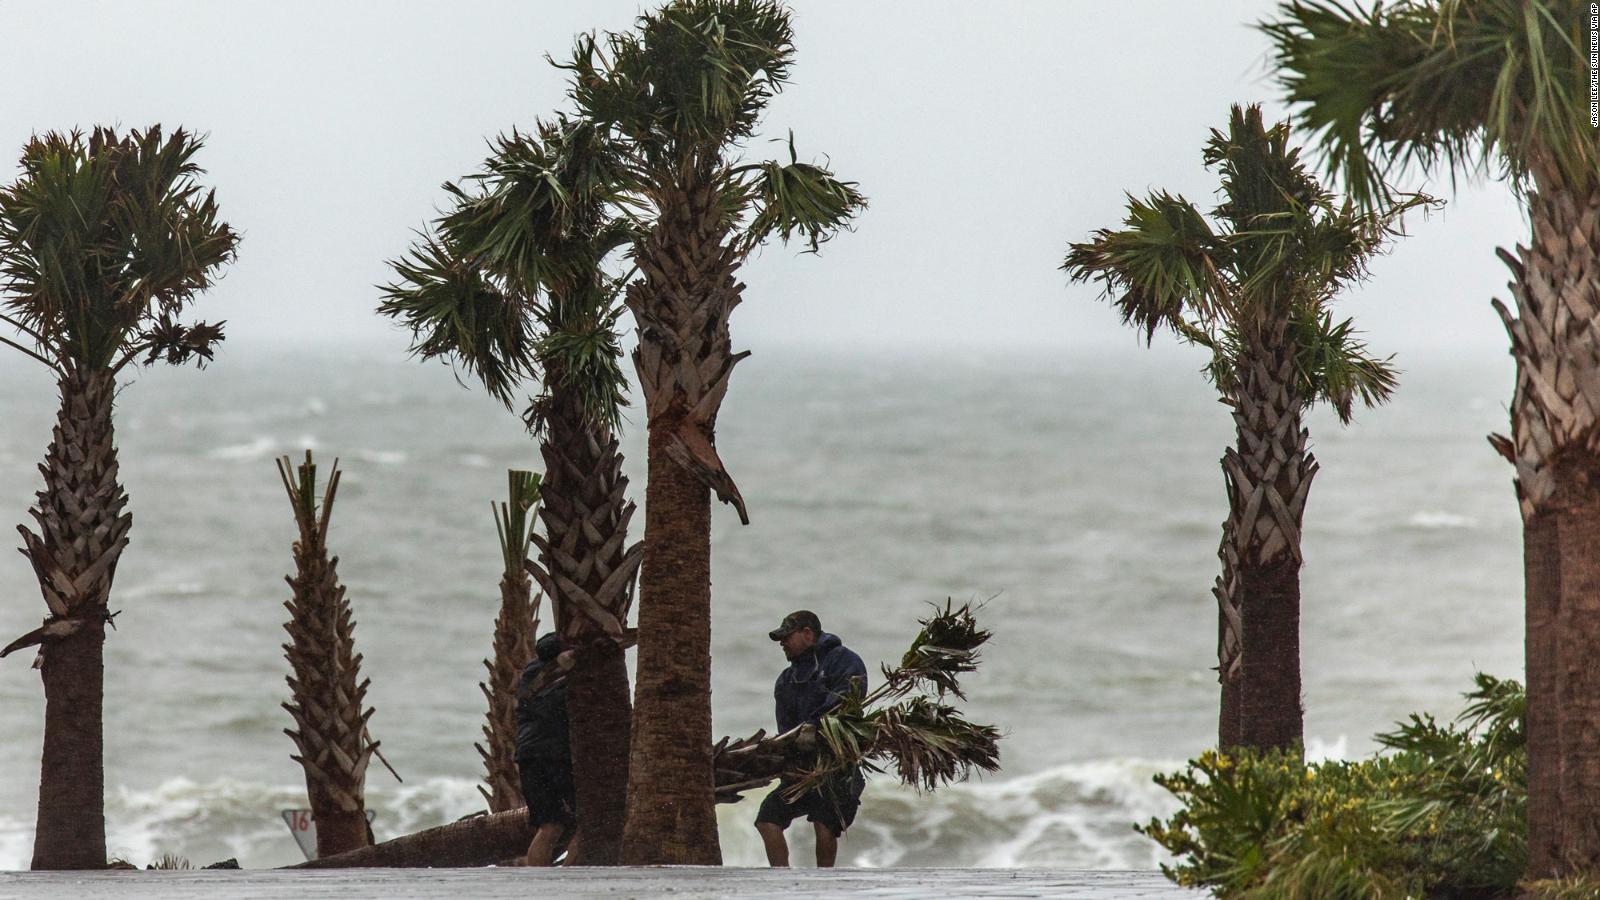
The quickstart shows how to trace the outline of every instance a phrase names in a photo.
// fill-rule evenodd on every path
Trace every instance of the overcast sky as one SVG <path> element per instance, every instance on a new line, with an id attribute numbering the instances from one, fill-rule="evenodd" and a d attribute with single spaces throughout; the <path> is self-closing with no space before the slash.
<path id="1" fill-rule="evenodd" d="M 747 299 L 732 319 L 736 346 L 757 349 L 798 345 L 1089 349 L 1135 342 L 1090 286 L 1067 286 L 1058 266 L 1068 242 L 1120 221 L 1125 191 L 1174 190 L 1209 209 L 1217 180 L 1199 161 L 1208 128 L 1225 126 L 1229 103 L 1261 101 L 1278 117 L 1284 112 L 1265 64 L 1267 42 L 1251 25 L 1271 14 L 1269 2 L 1023 2 L 794 0 L 797 59 L 792 85 L 773 104 L 752 154 L 777 155 L 782 147 L 767 140 L 794 130 L 802 157 L 827 158 L 839 176 L 858 181 L 871 203 L 855 233 L 842 235 L 816 257 L 774 244 L 746 267 Z M 0 2 L 0 32 L 7 36 L 6 82 L 0 112 L 0 176 L 15 178 L 15 153 L 31 132 L 107 123 L 180 125 L 210 134 L 200 159 L 227 219 L 243 233 L 238 262 L 199 308 L 202 316 L 230 320 L 230 342 L 301 340 L 404 345 L 404 336 L 372 312 L 388 267 L 443 198 L 438 184 L 472 171 L 485 155 L 484 138 L 564 106 L 562 80 L 543 55 L 564 55 L 580 30 L 626 28 L 641 6 L 637 1 L 412 3 L 18 2 Z M 1379 352 L 1505 352 L 1506 337 L 1488 302 L 1508 280 L 1492 249 L 1524 238 L 1520 214 L 1505 185 L 1490 183 L 1452 193 L 1447 183 L 1433 189 L 1451 200 L 1375 266 L 1375 279 L 1344 303 Z"/>

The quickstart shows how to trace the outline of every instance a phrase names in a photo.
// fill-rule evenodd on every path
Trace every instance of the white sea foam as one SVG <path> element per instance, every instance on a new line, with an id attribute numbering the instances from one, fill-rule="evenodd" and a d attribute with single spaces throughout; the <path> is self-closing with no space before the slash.
<path id="1" fill-rule="evenodd" d="M 1413 515 L 1407 520 L 1407 524 L 1412 527 L 1429 530 L 1442 529 L 1468 529 L 1475 528 L 1478 524 L 1476 520 L 1470 517 L 1441 511 L 1421 511 Z"/>
<path id="2" fill-rule="evenodd" d="M 1337 739 L 1327 740 L 1315 737 L 1307 738 L 1305 742 L 1305 758 L 1310 762 L 1319 762 L 1344 760 L 1349 758 L 1348 741 L 1348 735 L 1340 735 Z"/>
<path id="3" fill-rule="evenodd" d="M 1162 858 L 1159 847 L 1132 831 L 1132 825 L 1173 811 L 1173 800 L 1149 778 L 1176 765 L 1131 759 L 1067 764 L 1025 776 L 952 785 L 933 793 L 919 793 L 881 775 L 870 782 L 859 817 L 842 847 L 841 863 L 869 867 L 951 865 L 1012 867 L 1021 866 L 1152 869 Z M 179 777 L 148 790 L 116 789 L 107 796 L 108 853 L 141 866 L 169 852 L 199 866 L 232 856 L 249 868 L 295 863 L 301 857 L 279 814 L 305 805 L 304 785 L 276 785 L 225 778 L 202 782 Z M 375 813 L 374 830 L 380 840 L 452 821 L 483 808 L 475 780 L 441 777 L 406 784 L 369 787 L 368 805 Z M 752 823 L 762 793 L 756 791 L 743 803 L 718 807 L 724 862 L 729 865 L 762 865 L 765 859 Z M 0 869 L 25 868 L 31 853 L 32 822 L 0 817 Z M 812 851 L 810 830 L 801 826 L 790 830 L 796 860 L 803 864 Z"/>

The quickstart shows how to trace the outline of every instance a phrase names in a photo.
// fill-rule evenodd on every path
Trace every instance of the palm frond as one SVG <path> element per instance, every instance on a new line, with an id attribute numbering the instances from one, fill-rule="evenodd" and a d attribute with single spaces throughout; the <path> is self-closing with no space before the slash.
<path id="1" fill-rule="evenodd" d="M 798 162 L 792 131 L 788 143 L 790 162 L 769 161 L 749 167 L 744 173 L 753 176 L 726 194 L 739 198 L 741 206 L 748 205 L 754 213 L 743 236 L 746 252 L 774 233 L 787 243 L 795 233 L 800 234 L 813 254 L 840 230 L 850 229 L 853 218 L 867 207 L 867 200 L 857 191 L 857 182 L 838 181 L 826 167 Z"/>
<path id="2" fill-rule="evenodd" d="M 1279 80 L 1298 110 L 1300 126 L 1316 136 L 1330 173 L 1339 175 L 1349 195 L 1366 208 L 1392 196 L 1388 184 L 1409 169 L 1430 173 L 1482 175 L 1497 170 L 1522 191 L 1541 167 L 1576 190 L 1591 190 L 1600 178 L 1600 152 L 1588 123 L 1585 20 L 1566 4 L 1544 0 L 1411 0 L 1368 8 L 1323 0 L 1294 0 L 1280 5 L 1277 19 L 1259 26 L 1271 38 Z"/>
<path id="3" fill-rule="evenodd" d="M 968 777 L 973 770 L 992 772 L 999 770 L 999 730 L 971 722 L 943 699 L 949 695 L 963 697 L 958 678 L 977 669 L 980 649 L 992 634 L 977 625 L 970 603 L 957 608 L 950 600 L 925 620 L 897 668 L 884 667 L 884 683 L 867 694 L 857 684 L 817 725 L 806 724 L 768 738 L 763 731 L 733 744 L 726 739 L 717 745 L 715 769 L 720 802 L 738 799 L 739 794 L 783 776 L 793 797 L 856 767 L 876 773 L 892 769 L 904 784 L 927 790 Z"/>
<path id="4" fill-rule="evenodd" d="M 1148 342 L 1161 326 L 1178 330 L 1187 307 L 1206 320 L 1218 318 L 1227 292 L 1220 272 L 1228 267 L 1227 250 L 1200 212 L 1186 199 L 1158 191 L 1142 201 L 1129 195 L 1124 231 L 1097 230 L 1089 243 L 1073 243 L 1062 267 L 1076 283 L 1098 278 L 1124 322 L 1142 330 Z"/>
<path id="5" fill-rule="evenodd" d="M 1350 319 L 1335 323 L 1329 313 L 1318 316 L 1297 315 L 1289 324 L 1285 339 L 1296 351 L 1296 371 L 1301 381 L 1301 396 L 1326 402 L 1333 407 L 1342 424 L 1349 424 L 1356 401 L 1369 408 L 1387 401 L 1397 386 L 1398 370 L 1392 365 L 1392 357 L 1379 359 L 1368 355 L 1366 344 L 1358 339 Z"/>
<path id="6" fill-rule="evenodd" d="M 976 671 L 980 660 L 980 650 L 992 636 L 992 632 L 979 627 L 970 604 L 957 608 L 948 600 L 942 610 L 936 607 L 933 615 L 919 621 L 921 629 L 895 668 L 883 667 L 884 682 L 874 698 L 900 696 L 916 689 L 931 689 L 941 696 L 949 693 L 965 700 L 959 681 L 959 676 Z"/>
<path id="7" fill-rule="evenodd" d="M 848 701 L 838 713 L 824 717 L 818 729 L 819 747 L 815 763 L 784 789 L 793 797 L 814 789 L 842 772 L 857 767 L 881 773 L 891 768 L 903 784 L 923 790 L 933 790 L 942 785 L 967 779 L 974 769 L 991 773 L 999 770 L 999 729 L 969 722 L 956 709 L 927 696 L 914 696 L 893 704 L 869 710 Z"/>
<path id="8" fill-rule="evenodd" d="M 507 292 L 491 280 L 477 263 L 463 256 L 459 248 L 438 237 L 424 234 L 407 254 L 389 263 L 399 279 L 382 287 L 383 298 L 377 312 L 400 322 L 412 332 L 411 352 L 425 359 L 442 358 L 462 366 L 468 373 L 477 377 L 493 397 L 509 408 L 516 388 L 532 367 L 532 342 L 524 298 Z"/>

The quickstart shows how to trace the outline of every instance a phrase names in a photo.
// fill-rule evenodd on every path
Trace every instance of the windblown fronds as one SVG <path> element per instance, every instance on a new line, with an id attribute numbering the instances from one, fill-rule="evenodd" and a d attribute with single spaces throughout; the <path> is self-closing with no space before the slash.
<path id="1" fill-rule="evenodd" d="M 980 649 L 992 633 L 978 626 L 969 603 L 957 608 L 950 602 L 920 623 L 922 627 L 897 668 L 883 667 L 884 683 L 869 693 L 853 693 L 815 726 L 805 725 L 769 738 L 761 732 L 739 742 L 723 741 L 716 749 L 716 771 L 719 800 L 734 801 L 740 792 L 760 787 L 783 775 L 795 779 L 786 789 L 798 796 L 846 768 L 858 767 L 875 772 L 893 770 L 902 783 L 925 791 L 968 778 L 973 770 L 999 771 L 999 729 L 967 721 L 956 708 L 941 701 L 947 694 L 965 699 L 958 678 L 977 669 Z"/>

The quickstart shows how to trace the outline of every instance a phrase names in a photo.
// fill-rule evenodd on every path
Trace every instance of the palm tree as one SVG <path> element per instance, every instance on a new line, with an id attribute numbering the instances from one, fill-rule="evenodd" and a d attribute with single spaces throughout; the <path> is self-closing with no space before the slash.
<path id="1" fill-rule="evenodd" d="M 156 126 L 120 136 L 112 129 L 34 136 L 22 150 L 20 179 L 0 190 L 0 271 L 6 293 L 0 320 L 14 330 L 14 338 L 0 336 L 1 343 L 50 368 L 57 380 L 61 410 L 41 471 L 45 483 L 31 512 L 36 528 L 21 527 L 24 553 L 33 565 L 48 611 L 44 626 L 0 650 L 0 655 L 37 643 L 46 701 L 44 744 L 33 868 L 99 868 L 105 865 L 102 701 L 104 627 L 114 619 L 107 603 L 117 562 L 127 542 L 132 520 L 119 476 L 112 416 L 118 376 L 132 361 L 180 363 L 211 360 L 223 323 L 184 325 L 177 318 L 233 258 L 238 236 L 218 219 L 214 195 L 197 185 L 199 138 L 181 129 L 167 136 Z"/>
<path id="2" fill-rule="evenodd" d="M 1221 459 L 1230 508 L 1219 553 L 1223 570 L 1213 590 L 1219 604 L 1220 746 L 1299 748 L 1303 739 L 1299 645 L 1301 530 L 1307 494 L 1318 465 L 1307 448 L 1306 409 L 1325 401 L 1347 425 L 1357 400 L 1370 407 L 1387 399 L 1396 383 L 1390 362 L 1369 356 L 1347 320 L 1335 324 L 1328 306 L 1340 289 L 1365 275 L 1367 261 L 1394 231 L 1397 217 L 1424 200 L 1416 196 L 1369 213 L 1341 205 L 1304 170 L 1285 123 L 1265 128 L 1259 107 L 1234 107 L 1227 135 L 1214 130 L 1203 154 L 1205 165 L 1220 167 L 1222 200 L 1209 221 L 1187 200 L 1157 191 L 1144 200 L 1130 198 L 1124 231 L 1098 230 L 1091 242 L 1072 244 L 1063 267 L 1075 282 L 1098 278 L 1125 322 L 1142 330 L 1147 341 L 1162 327 L 1213 352 L 1206 374 L 1232 412 L 1237 440 Z"/>
<path id="3" fill-rule="evenodd" d="M 574 862 L 606 866 L 620 861 L 631 714 L 624 650 L 633 637 L 626 625 L 642 548 L 625 542 L 632 511 L 616 437 L 626 386 L 617 331 L 620 283 L 602 270 L 606 255 L 626 240 L 632 225 L 607 214 L 612 180 L 604 135 L 581 123 L 558 118 L 528 133 L 499 137 L 483 170 L 464 186 L 446 185 L 455 203 L 407 258 L 394 264 L 402 280 L 388 287 L 381 312 L 405 320 L 417 338 L 414 349 L 425 356 L 449 356 L 477 374 L 491 392 L 508 405 L 515 386 L 532 372 L 541 375 L 544 390 L 525 416 L 539 438 L 545 466 L 539 515 L 545 533 L 532 535 L 540 560 L 528 568 L 552 600 L 557 629 L 578 658 L 568 680 L 575 783 L 581 831 Z"/>
<path id="4" fill-rule="evenodd" d="M 332 510 L 342 474 L 335 459 L 319 506 L 317 494 L 317 470 L 310 450 L 297 468 L 285 455 L 276 464 L 297 524 L 298 536 L 292 547 L 296 572 L 286 578 L 292 598 L 284 604 L 291 616 L 285 627 L 291 639 L 283 648 L 290 665 L 291 702 L 282 704 L 294 720 L 295 729 L 285 729 L 298 751 L 292 758 L 303 767 L 316 835 L 318 857 L 330 856 L 367 846 L 371 843 L 364 802 L 365 773 L 378 745 L 368 734 L 368 722 L 374 711 L 364 700 L 370 681 L 360 678 L 361 655 L 354 650 L 352 609 L 337 573 L 338 556 L 330 556 L 327 542 Z"/>
<path id="5" fill-rule="evenodd" d="M 787 83 L 794 53 L 789 13 L 774 0 L 679 0 L 639 17 L 629 33 L 581 36 L 569 63 L 571 95 L 579 115 L 609 135 L 617 158 L 615 183 L 624 208 L 640 222 L 640 234 L 628 249 L 642 276 L 627 286 L 627 305 L 638 327 L 639 343 L 633 357 L 648 416 L 648 471 L 644 559 L 640 582 L 639 644 L 624 860 L 631 864 L 719 864 L 712 783 L 710 692 L 710 489 L 748 521 L 745 504 L 715 449 L 715 424 L 734 366 L 748 354 L 732 352 L 728 318 L 744 290 L 736 271 L 752 251 L 774 233 L 785 240 L 800 234 L 814 251 L 866 205 L 852 183 L 838 181 L 823 167 L 799 163 L 790 144 L 790 162 L 741 162 L 741 147 L 753 135 L 770 98 Z"/>
<path id="6" fill-rule="evenodd" d="M 1279 77 L 1304 129 L 1317 135 L 1330 172 L 1340 175 L 1352 197 L 1369 205 L 1385 198 L 1384 180 L 1409 168 L 1425 174 L 1494 174 L 1510 183 L 1524 204 L 1532 228 L 1528 246 L 1499 254 L 1511 269 L 1515 314 L 1494 301 L 1509 333 L 1517 369 L 1509 438 L 1493 435 L 1491 442 L 1515 467 L 1515 488 L 1524 525 L 1526 613 L 1529 875 L 1537 879 L 1574 868 L 1594 872 L 1600 863 L 1600 762 L 1592 740 L 1600 719 L 1600 607 L 1600 505 L 1591 474 L 1600 468 L 1600 351 L 1595 336 L 1600 325 L 1600 142 L 1588 115 L 1588 5 L 1568 0 L 1410 0 L 1369 10 L 1322 2 L 1284 2 L 1275 21 L 1262 26 L 1273 42 Z"/>
<path id="7" fill-rule="evenodd" d="M 483 660 L 490 678 L 479 685 L 489 704 L 483 729 L 485 742 L 476 746 L 485 764 L 485 785 L 478 786 L 492 814 L 524 806 L 516 757 L 516 688 L 523 667 L 534 658 L 539 618 L 527 565 L 532 523 L 539 498 L 540 476 L 529 471 L 509 470 L 508 475 L 508 498 L 494 510 L 503 564 L 500 586 L 501 604 L 494 631 L 494 658 Z"/>

